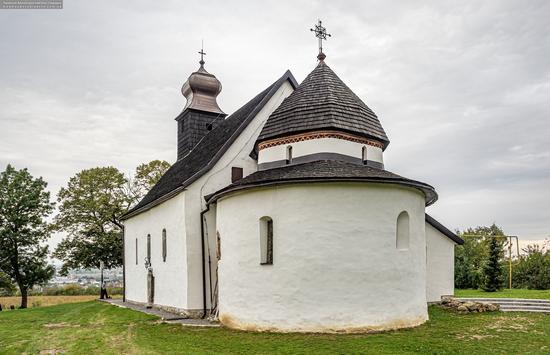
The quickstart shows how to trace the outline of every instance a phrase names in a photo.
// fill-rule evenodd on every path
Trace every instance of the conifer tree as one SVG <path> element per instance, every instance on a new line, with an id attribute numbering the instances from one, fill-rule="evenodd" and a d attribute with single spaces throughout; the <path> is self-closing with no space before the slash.
<path id="1" fill-rule="evenodd" d="M 503 273 L 502 266 L 500 262 L 502 257 L 503 250 L 502 247 L 502 241 L 497 238 L 490 238 L 489 243 L 489 253 L 487 261 L 485 264 L 483 269 L 484 279 L 483 289 L 488 292 L 494 292 L 502 289 L 503 285 Z"/>

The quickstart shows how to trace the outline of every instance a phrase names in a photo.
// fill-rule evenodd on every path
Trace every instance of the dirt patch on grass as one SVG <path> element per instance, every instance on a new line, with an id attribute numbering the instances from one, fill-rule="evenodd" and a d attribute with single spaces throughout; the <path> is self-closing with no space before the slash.
<path id="1" fill-rule="evenodd" d="M 507 317 L 501 317 L 503 316 L 494 318 L 492 322 L 484 328 L 494 330 L 498 332 L 506 331 L 525 332 L 525 333 L 530 332 L 533 325 L 535 325 L 535 320 L 533 319 L 521 316 Z"/>
<path id="2" fill-rule="evenodd" d="M 80 327 L 78 324 L 74 325 L 63 322 L 61 323 L 50 323 L 44 324 L 44 327 L 50 329 L 64 328 L 71 327 L 73 328 Z"/>
<path id="3" fill-rule="evenodd" d="M 462 340 L 483 340 L 488 339 L 494 337 L 493 335 L 485 334 L 465 334 L 457 336 L 457 339 Z"/>
<path id="4" fill-rule="evenodd" d="M 52 355 L 61 354 L 65 353 L 64 350 L 60 349 L 44 349 L 46 350 L 42 350 L 38 353 L 41 355 Z"/>
<path id="5" fill-rule="evenodd" d="M 463 334 L 457 336 L 457 339 L 464 340 L 481 340 L 493 337 L 495 336 L 487 333 L 489 332 L 495 332 L 499 333 L 503 332 L 526 333 L 538 333 L 540 332 L 532 328 L 537 324 L 534 319 L 523 316 L 501 316 L 492 318 L 488 324 L 481 326 L 471 328 Z"/>

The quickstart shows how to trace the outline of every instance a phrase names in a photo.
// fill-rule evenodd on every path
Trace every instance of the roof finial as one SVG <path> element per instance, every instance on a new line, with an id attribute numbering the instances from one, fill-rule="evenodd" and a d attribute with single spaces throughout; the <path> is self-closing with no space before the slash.
<path id="1" fill-rule="evenodd" d="M 203 58 L 206 54 L 203 49 L 204 49 L 204 43 L 202 39 L 201 42 L 201 51 L 197 52 L 201 55 L 201 58 L 199 62 L 202 68 L 205 63 L 204 58 Z"/>
<path id="2" fill-rule="evenodd" d="M 326 32 L 326 28 L 322 26 L 322 22 L 319 18 L 318 22 L 319 23 L 315 25 L 315 28 L 311 28 L 310 31 L 313 31 L 318 39 L 319 43 L 319 53 L 317 57 L 320 61 L 323 61 L 326 57 L 327 56 L 323 53 L 322 46 L 322 42 L 323 40 L 327 40 L 327 36 L 330 37 L 332 36 Z"/>

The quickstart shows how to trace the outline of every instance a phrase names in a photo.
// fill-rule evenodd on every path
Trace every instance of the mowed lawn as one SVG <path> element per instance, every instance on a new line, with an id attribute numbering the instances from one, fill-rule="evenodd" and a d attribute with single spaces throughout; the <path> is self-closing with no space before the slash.
<path id="1" fill-rule="evenodd" d="M 430 321 L 418 328 L 375 334 L 350 335 L 342 334 L 288 334 L 243 332 L 220 328 L 190 328 L 175 324 L 160 323 L 156 317 L 94 301 L 76 303 L 22 310 L 0 312 L 0 354 L 66 353 L 79 354 L 140 354 L 173 353 L 248 354 L 287 353 L 320 354 L 353 353 L 392 354 L 420 353 L 441 354 L 550 353 L 550 316 L 542 314 L 500 313 L 457 314 L 435 306 L 430 306 Z"/>
<path id="2" fill-rule="evenodd" d="M 455 289 L 455 297 L 463 297 L 486 298 L 515 298 L 538 299 L 550 299 L 550 290 L 539 290 L 517 289 L 506 289 L 496 292 L 486 292 L 482 290 L 464 289 Z"/>

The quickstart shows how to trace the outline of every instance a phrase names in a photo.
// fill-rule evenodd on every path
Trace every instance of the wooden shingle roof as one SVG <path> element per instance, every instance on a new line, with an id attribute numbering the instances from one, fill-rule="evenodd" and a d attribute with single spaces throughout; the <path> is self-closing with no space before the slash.
<path id="1" fill-rule="evenodd" d="M 205 197 L 208 203 L 212 203 L 221 197 L 231 192 L 258 187 L 286 184 L 328 182 L 358 182 L 388 184 L 393 184 L 411 187 L 422 191 L 425 196 L 426 205 L 431 205 L 437 200 L 438 196 L 434 188 L 427 184 L 406 178 L 388 171 L 364 165 L 335 160 L 320 160 L 311 162 L 299 164 L 294 164 L 276 168 L 257 171 L 211 195 Z"/>
<path id="2" fill-rule="evenodd" d="M 122 219 L 127 219 L 144 211 L 174 196 L 211 169 L 258 113 L 286 81 L 290 82 L 292 86 L 296 87 L 297 83 L 291 72 L 287 71 L 283 76 L 223 121 L 210 132 L 183 158 L 175 162 L 139 203 L 124 215 Z"/>
<path id="3" fill-rule="evenodd" d="M 291 95 L 286 98 L 282 103 L 271 115 L 267 121 L 257 141 L 258 142 L 302 132 L 314 131 L 324 129 L 340 130 L 380 141 L 385 149 L 390 142 L 375 113 L 356 95 L 342 81 L 324 62 L 320 61 L 316 68 L 310 73 Z"/>

